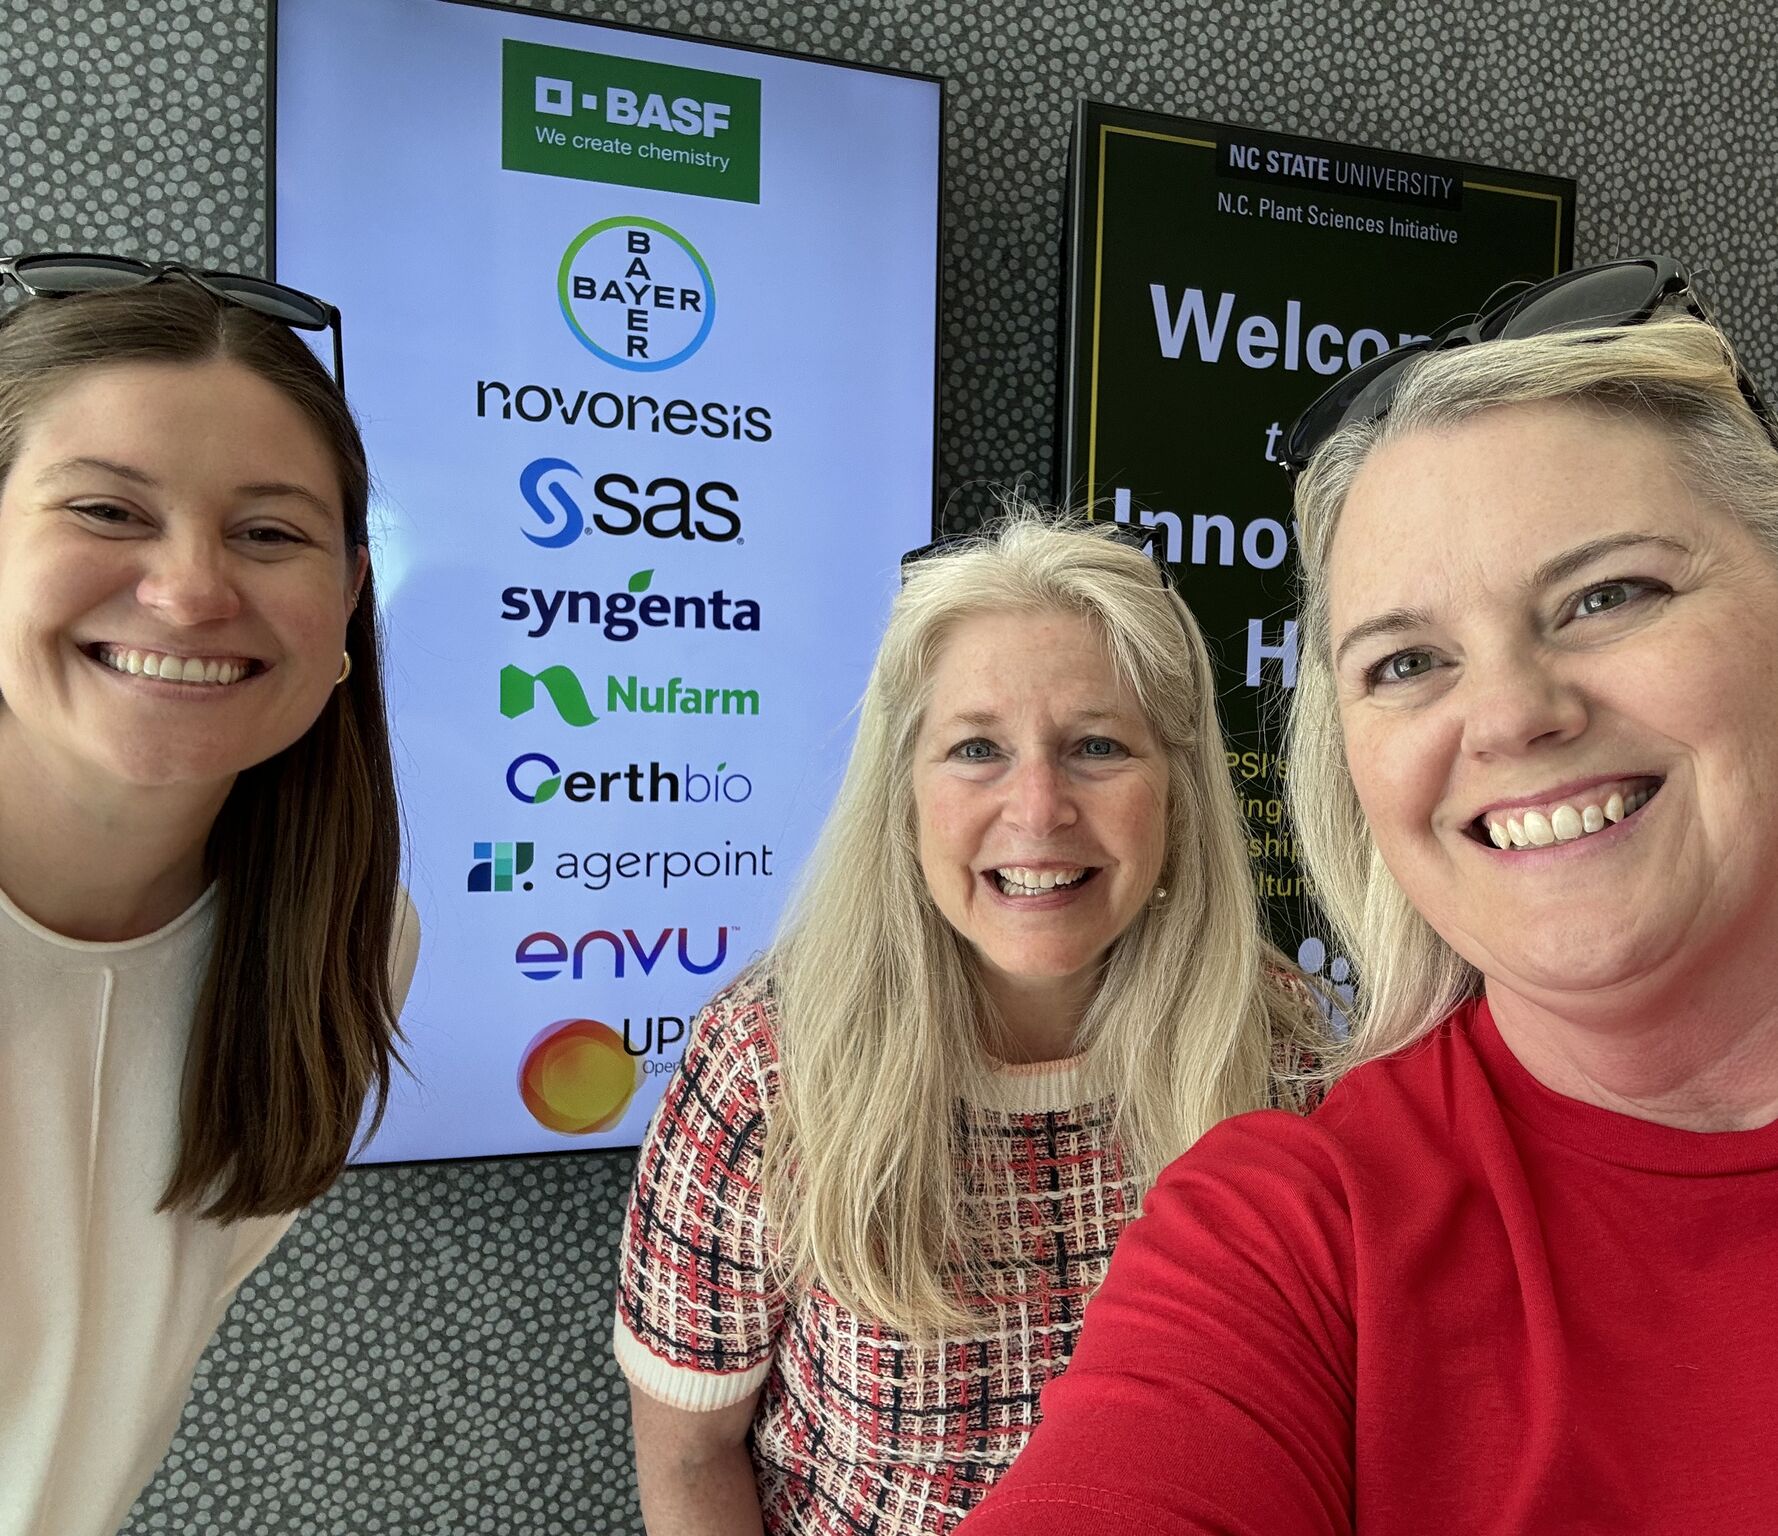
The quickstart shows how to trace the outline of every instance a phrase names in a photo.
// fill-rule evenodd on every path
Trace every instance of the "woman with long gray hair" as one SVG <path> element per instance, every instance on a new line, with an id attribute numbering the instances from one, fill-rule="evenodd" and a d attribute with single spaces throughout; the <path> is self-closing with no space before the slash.
<path id="1" fill-rule="evenodd" d="M 621 1254 L 615 1348 L 631 1388 L 643 1510 L 652 1532 L 945 1533 L 975 1504 L 1031 1432 L 1040 1387 L 1062 1370 L 1114 1244 L 1160 1167 L 1226 1114 L 1292 1099 L 1310 1012 L 1261 936 L 1242 820 L 1228 775 L 1208 654 L 1191 616 L 1148 557 L 1109 531 L 1023 513 L 979 537 L 912 557 L 864 698 L 848 771 L 798 901 L 772 951 L 703 1011 L 643 1146 Z"/>
<path id="2" fill-rule="evenodd" d="M 46 255 L 0 260 L 0 286 L 21 300 L 0 317 L 0 1402 L 0 1536 L 106 1536 L 118 1528 L 170 1442 L 198 1359 L 237 1287 L 290 1225 L 341 1174 L 369 1103 L 373 1123 L 388 1090 L 399 1010 L 414 968 L 419 929 L 398 884 L 399 822 L 381 684 L 363 445 L 338 383 L 337 313 L 304 293 L 254 277 L 100 255 Z M 334 329 L 334 378 L 290 329 Z"/>
<path id="3" fill-rule="evenodd" d="M 1244 1115 L 1211 1134 L 1166 1172 L 1114 1262 L 1069 1374 L 1045 1399 L 1045 1424 L 968 1536 L 1075 1536 L 1122 1528 L 1175 1536 L 1651 1531 L 1750 1536 L 1771 1530 L 1778 1497 L 1778 1337 L 1764 1322 L 1778 1251 L 1778 426 L 1675 261 L 1651 257 L 1583 269 L 1537 287 L 1462 331 L 1354 374 L 1297 424 L 1304 647 L 1289 734 L 1291 805 L 1321 901 L 1360 974 L 1359 1002 L 1325 1102 L 1309 1120 Z"/>

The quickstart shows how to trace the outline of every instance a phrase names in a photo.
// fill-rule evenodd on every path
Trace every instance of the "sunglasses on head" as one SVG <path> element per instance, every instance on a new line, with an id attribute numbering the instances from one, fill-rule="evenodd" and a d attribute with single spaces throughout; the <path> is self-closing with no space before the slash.
<path id="1" fill-rule="evenodd" d="M 1092 530 L 1104 529 L 1107 539 L 1141 554 L 1155 565 L 1161 586 L 1170 590 L 1172 585 L 1170 572 L 1153 543 L 1154 535 L 1152 530 L 1128 524 L 1095 519 L 1089 523 Z M 908 551 L 900 559 L 901 580 L 904 587 L 913 567 L 922 562 L 987 542 L 980 530 L 943 535 L 929 543 Z"/>
<path id="2" fill-rule="evenodd" d="M 330 330 L 333 343 L 333 377 L 343 394 L 343 346 L 340 311 L 333 305 L 294 288 L 256 276 L 194 268 L 175 262 L 152 262 L 104 254 L 45 253 L 0 259 L 0 287 L 9 280 L 33 298 L 55 298 L 152 284 L 177 276 L 196 284 L 220 300 L 246 308 L 299 330 Z"/>
<path id="3" fill-rule="evenodd" d="M 1693 287 L 1689 272 L 1671 257 L 1652 256 L 1608 262 L 1573 270 L 1530 287 L 1470 322 L 1446 327 L 1425 340 L 1391 350 L 1345 374 L 1299 416 L 1286 439 L 1279 459 L 1293 482 L 1317 449 L 1345 427 L 1384 419 L 1409 368 L 1423 354 L 1500 339 L 1520 339 L 1566 329 L 1636 325 L 1676 308 L 1715 327 L 1715 319 Z M 1778 447 L 1778 420 L 1738 361 L 1734 369 L 1743 395 Z"/>

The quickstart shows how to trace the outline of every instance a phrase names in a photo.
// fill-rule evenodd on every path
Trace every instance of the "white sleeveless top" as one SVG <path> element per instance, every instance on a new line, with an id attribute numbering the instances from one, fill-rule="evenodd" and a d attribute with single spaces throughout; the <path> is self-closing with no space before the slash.
<path id="1" fill-rule="evenodd" d="M 196 1364 L 238 1285 L 288 1229 L 292 1215 L 219 1225 L 187 1213 L 155 1212 L 176 1160 L 180 1092 L 190 1026 L 214 932 L 214 888 L 166 927 L 136 940 L 105 944 L 67 939 L 34 922 L 0 892 L 0 1536 L 112 1536 L 172 1440 Z M 391 966 L 398 1009 L 412 977 L 418 946 L 418 922 L 406 900 Z"/>

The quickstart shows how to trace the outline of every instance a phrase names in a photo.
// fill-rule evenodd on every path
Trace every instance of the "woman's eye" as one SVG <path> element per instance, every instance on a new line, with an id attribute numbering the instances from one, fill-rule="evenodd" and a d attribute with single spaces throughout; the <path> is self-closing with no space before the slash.
<path id="1" fill-rule="evenodd" d="M 244 535 L 248 542 L 270 547 L 274 547 L 302 542 L 297 536 L 282 528 L 264 526 L 247 529 Z"/>
<path id="2" fill-rule="evenodd" d="M 995 754 L 992 744 L 980 737 L 962 742 L 953 748 L 952 755 L 962 760 L 972 762 L 990 761 Z"/>
<path id="3" fill-rule="evenodd" d="M 1105 759 L 1114 758 L 1122 753 L 1123 749 L 1120 744 L 1110 738 L 1100 737 L 1089 737 L 1082 741 L 1079 749 L 1083 757 Z"/>
<path id="4" fill-rule="evenodd" d="M 72 510 L 85 519 L 106 526 L 122 526 L 131 521 L 134 515 L 126 509 L 107 503 L 85 503 L 72 506 Z"/>
<path id="5" fill-rule="evenodd" d="M 1575 606 L 1578 615 L 1592 615 L 1622 607 L 1655 590 L 1653 583 L 1635 580 L 1622 580 L 1602 584 L 1588 589 L 1580 594 Z"/>
<path id="6" fill-rule="evenodd" d="M 1385 686 L 1413 681 L 1429 673 L 1435 667 L 1431 653 L 1421 650 L 1410 650 L 1392 654 L 1375 665 L 1369 672 L 1369 681 L 1374 685 Z"/>

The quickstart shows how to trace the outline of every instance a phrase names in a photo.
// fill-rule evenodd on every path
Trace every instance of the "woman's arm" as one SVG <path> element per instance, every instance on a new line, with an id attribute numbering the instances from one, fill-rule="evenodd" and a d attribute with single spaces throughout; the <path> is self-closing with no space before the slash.
<path id="1" fill-rule="evenodd" d="M 1336 1161 L 1311 1121 L 1266 1111 L 1225 1122 L 1167 1170 L 1116 1249 L 1107 1278 L 1086 1313 L 1082 1337 L 1068 1369 L 1043 1393 L 1043 1420 L 1016 1464 L 956 1536 L 1095 1536 L 1128 1529 L 1149 1536 L 1351 1536 L 1354 1357 L 1351 1226 Z"/>
<path id="2" fill-rule="evenodd" d="M 630 1397 L 640 1501 L 648 1536 L 762 1536 L 762 1519 L 747 1436 L 760 1393 L 756 1392 L 741 1402 L 712 1411 L 693 1411 L 665 1405 L 632 1385 Z"/>

